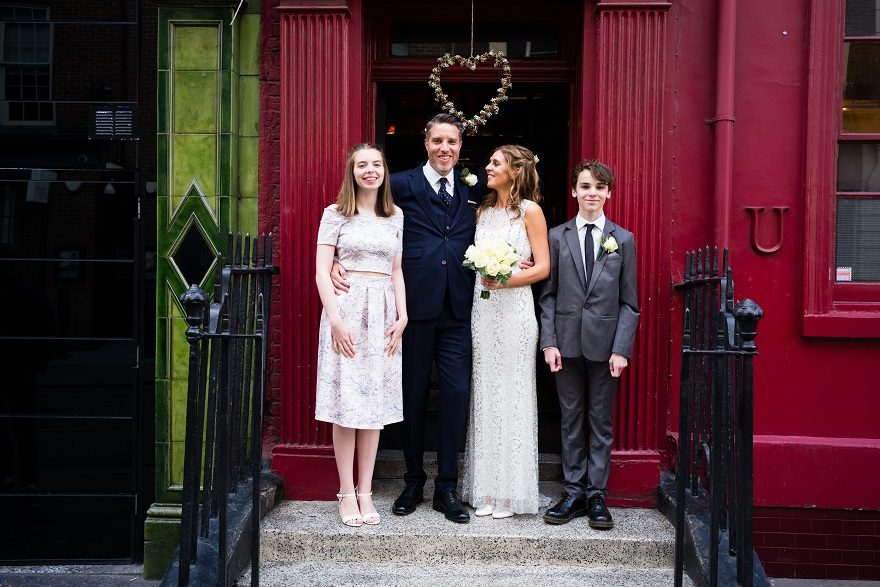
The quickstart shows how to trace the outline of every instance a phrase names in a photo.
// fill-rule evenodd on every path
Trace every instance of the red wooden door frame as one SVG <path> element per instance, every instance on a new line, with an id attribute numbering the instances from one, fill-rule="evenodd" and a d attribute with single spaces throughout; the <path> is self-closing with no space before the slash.
<path id="1" fill-rule="evenodd" d="M 288 497 L 301 499 L 330 498 L 338 490 L 329 427 L 314 421 L 314 373 L 320 303 L 313 285 L 313 243 L 321 210 L 334 200 L 344 154 L 351 143 L 372 139 L 376 128 L 377 84 L 386 81 L 423 81 L 436 63 L 434 59 L 396 58 L 390 55 L 390 15 L 413 22 L 427 22 L 433 17 L 456 13 L 448 6 L 422 8 L 400 0 L 377 1 L 364 8 L 361 0 L 340 0 L 334 5 L 281 2 L 281 22 L 281 248 L 281 443 L 273 448 L 273 468 L 285 478 Z M 571 83 L 569 168 L 582 158 L 602 157 L 632 178 L 654 176 L 663 163 L 661 134 L 662 102 L 644 102 L 636 112 L 628 103 L 647 79 L 663 81 L 665 57 L 665 18 L 668 2 L 594 2 L 586 0 L 579 7 L 569 2 L 549 2 L 536 17 L 533 4 L 518 17 L 501 1 L 487 7 L 494 19 L 557 18 L 560 22 L 560 60 L 511 60 L 517 81 Z M 647 312 L 650 334 L 639 333 L 637 369 L 631 369 L 619 395 L 612 492 L 617 504 L 652 505 L 659 474 L 659 451 L 667 426 L 657 419 L 665 414 L 668 349 L 657 343 L 668 328 L 668 316 L 656 318 L 671 295 L 659 286 L 669 273 L 663 266 L 662 242 L 655 236 L 659 215 L 645 214 L 631 203 L 611 212 L 652 245 L 640 250 L 640 289 L 647 288 L 640 298 L 656 300 Z M 617 136 L 600 136 L 600 128 L 647 132 L 649 151 L 615 144 Z M 474 73 L 449 73 L 448 80 L 494 81 L 498 74 L 478 71 Z M 596 107 L 602 83 L 616 92 L 603 97 L 603 109 Z M 622 52 L 599 54 L 599 48 L 622 47 Z M 646 205 L 656 205 L 657 194 L 651 191 Z M 645 54 L 645 38 L 651 40 L 650 55 Z M 570 213 L 576 212 L 573 200 L 569 201 Z M 325 37 L 333 42 L 314 42 Z M 307 140 L 307 153 L 300 149 Z"/>

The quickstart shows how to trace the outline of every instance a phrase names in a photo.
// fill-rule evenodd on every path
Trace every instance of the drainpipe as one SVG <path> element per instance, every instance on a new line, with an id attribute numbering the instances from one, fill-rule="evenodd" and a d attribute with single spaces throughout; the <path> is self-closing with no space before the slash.
<path id="1" fill-rule="evenodd" d="M 716 83 L 716 108 L 715 117 L 708 123 L 714 125 L 715 129 L 714 212 L 714 227 L 715 245 L 727 248 L 730 244 L 732 193 L 733 159 L 734 91 L 735 52 L 736 44 L 736 0 L 718 0 L 717 78 Z"/>

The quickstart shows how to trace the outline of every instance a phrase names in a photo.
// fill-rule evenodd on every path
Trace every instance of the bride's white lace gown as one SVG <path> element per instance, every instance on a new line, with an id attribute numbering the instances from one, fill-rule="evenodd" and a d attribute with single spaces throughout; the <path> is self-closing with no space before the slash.
<path id="1" fill-rule="evenodd" d="M 473 351 L 472 383 L 462 491 L 462 499 L 478 509 L 490 503 L 496 511 L 505 510 L 520 514 L 537 512 L 544 505 L 539 495 L 538 472 L 536 376 L 536 359 L 538 339 L 538 325 L 534 308 L 532 288 L 528 286 L 492 291 L 488 300 L 479 298 L 483 290 L 477 278 L 474 294 L 472 317 Z M 512 221 L 515 214 L 505 209 L 488 209 L 482 213 L 477 224 L 475 240 L 494 238 L 506 241 L 515 248 L 521 259 L 529 259 L 532 253 L 524 221 L 526 207 L 538 204 L 524 199 L 520 206 L 523 215 Z"/>

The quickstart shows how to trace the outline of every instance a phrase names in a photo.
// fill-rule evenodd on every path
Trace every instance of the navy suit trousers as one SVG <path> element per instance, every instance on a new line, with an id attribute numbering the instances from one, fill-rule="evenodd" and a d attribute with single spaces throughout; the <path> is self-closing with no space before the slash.
<path id="1" fill-rule="evenodd" d="M 402 344 L 403 362 L 403 424 L 402 429 L 403 451 L 407 469 L 404 478 L 407 485 L 424 486 L 428 477 L 424 469 L 425 425 L 432 365 L 436 364 L 438 379 L 437 424 L 437 450 L 438 472 L 435 482 L 435 490 L 441 492 L 457 491 L 459 449 L 465 433 L 469 395 L 472 344 L 470 320 L 455 318 L 447 290 L 440 317 L 430 320 L 410 320 L 404 332 Z"/>

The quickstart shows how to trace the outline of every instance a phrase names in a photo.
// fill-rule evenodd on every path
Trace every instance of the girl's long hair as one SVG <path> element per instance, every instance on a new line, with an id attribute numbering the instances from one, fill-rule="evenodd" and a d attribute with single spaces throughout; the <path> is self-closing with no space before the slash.
<path id="1" fill-rule="evenodd" d="M 343 182 L 340 188 L 336 202 L 337 206 L 337 212 L 343 216 L 350 217 L 358 214 L 356 201 L 357 187 L 354 177 L 354 155 L 361 150 L 375 149 L 380 153 L 384 170 L 383 183 L 379 186 L 375 209 L 377 216 L 388 217 L 395 215 L 395 209 L 390 186 L 390 173 L 384 152 L 380 146 L 376 144 L 361 143 L 353 146 L 349 151 L 345 167 Z"/>
<path id="2" fill-rule="evenodd" d="M 514 220 L 522 216 L 520 205 L 522 200 L 531 200 L 539 204 L 542 198 L 540 191 L 540 179 L 536 169 L 535 157 L 531 149 L 518 145 L 504 145 L 496 148 L 492 153 L 501 152 L 506 159 L 513 182 L 510 193 L 510 201 L 507 207 L 508 210 L 515 213 Z M 494 207 L 498 200 L 498 193 L 493 188 L 478 208 L 478 217 L 484 210 Z"/>

